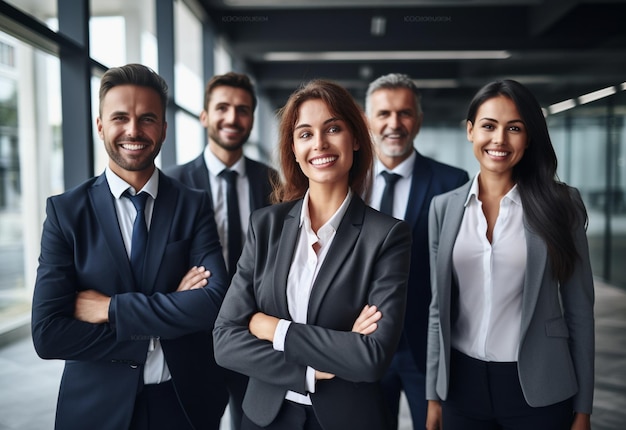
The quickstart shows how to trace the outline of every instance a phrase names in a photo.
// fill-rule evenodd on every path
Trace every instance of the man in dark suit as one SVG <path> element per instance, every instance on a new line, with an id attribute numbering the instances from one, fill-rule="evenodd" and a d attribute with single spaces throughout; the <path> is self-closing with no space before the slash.
<path id="1" fill-rule="evenodd" d="M 419 90 L 408 75 L 390 74 L 378 78 L 370 84 L 366 96 L 366 111 L 378 158 L 375 167 L 374 185 L 371 196 L 371 206 L 408 222 L 412 228 L 411 266 L 408 284 L 406 316 L 401 341 L 390 367 L 382 381 L 384 392 L 397 428 L 400 394 L 404 391 L 410 408 L 414 429 L 421 429 L 425 427 L 427 406 L 425 394 L 426 353 L 429 306 L 431 297 L 428 238 L 428 213 L 430 202 L 434 196 L 461 186 L 469 180 L 467 172 L 421 155 L 414 147 L 413 142 L 419 131 L 423 120 Z"/>
<path id="2" fill-rule="evenodd" d="M 190 189 L 162 174 L 153 164 L 166 136 L 165 110 L 168 86 L 161 77 L 144 65 L 131 64 L 110 69 L 102 76 L 97 130 L 110 158 L 104 173 L 62 194 L 48 198 L 32 311 L 32 336 L 37 353 L 43 358 L 66 360 L 57 404 L 56 429 L 218 429 L 221 411 L 215 408 L 227 400 L 211 389 L 216 373 L 209 359 L 213 354 L 210 333 L 227 288 L 228 280 L 213 215 L 206 194 Z"/>
<path id="3" fill-rule="evenodd" d="M 241 253 L 244 234 L 247 230 L 249 215 L 253 210 L 269 205 L 272 191 L 272 176 L 278 175 L 276 171 L 264 164 L 244 156 L 243 147 L 250 135 L 254 120 L 254 112 L 257 102 L 253 86 L 248 76 L 233 72 L 222 75 L 216 75 L 207 83 L 204 99 L 204 108 L 200 115 L 200 121 L 207 130 L 207 144 L 203 153 L 193 160 L 185 164 L 166 169 L 165 173 L 179 180 L 188 186 L 206 191 L 215 214 L 215 219 L 230 277 L 234 275 L 236 265 Z M 241 407 L 247 384 L 248 378 L 243 375 L 224 369 L 225 387 L 230 394 L 231 430 L 239 430 L 243 413 Z M 235 176 L 233 189 L 229 189 L 228 173 Z M 237 206 L 234 211 L 230 203 L 236 201 Z"/>

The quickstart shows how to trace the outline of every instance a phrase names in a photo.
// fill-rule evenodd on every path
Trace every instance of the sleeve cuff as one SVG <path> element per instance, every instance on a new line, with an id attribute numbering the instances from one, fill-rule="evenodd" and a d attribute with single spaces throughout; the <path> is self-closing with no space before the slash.
<path id="1" fill-rule="evenodd" d="M 306 375 L 306 388 L 307 392 L 311 393 L 315 393 L 315 369 L 309 366 L 307 366 Z"/>
<path id="2" fill-rule="evenodd" d="M 278 323 L 274 334 L 273 343 L 273 348 L 278 351 L 284 351 L 284 346 L 287 332 L 291 322 L 286 320 L 281 319 Z"/>

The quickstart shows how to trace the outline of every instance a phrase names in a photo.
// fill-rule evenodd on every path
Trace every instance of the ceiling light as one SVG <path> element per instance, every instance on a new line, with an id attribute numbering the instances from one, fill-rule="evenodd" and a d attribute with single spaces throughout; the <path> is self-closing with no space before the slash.
<path id="1" fill-rule="evenodd" d="M 373 16 L 371 20 L 371 27 L 370 31 L 372 36 L 382 36 L 385 34 L 386 28 L 386 18 L 382 16 Z"/>
<path id="2" fill-rule="evenodd" d="M 549 106 L 548 110 L 550 114 L 554 114 L 568 110 L 573 108 L 577 105 L 574 99 L 569 99 Z"/>
<path id="3" fill-rule="evenodd" d="M 466 60 L 489 59 L 508 59 L 511 55 L 508 51 L 500 50 L 495 51 L 336 51 L 314 52 L 270 52 L 263 54 L 263 60 L 273 62 L 320 61 L 396 61 L 419 60 Z"/>
<path id="4" fill-rule="evenodd" d="M 583 104 L 591 102 L 607 97 L 616 93 L 617 91 L 615 87 L 611 86 L 606 88 L 595 91 L 578 97 L 579 104 Z"/>

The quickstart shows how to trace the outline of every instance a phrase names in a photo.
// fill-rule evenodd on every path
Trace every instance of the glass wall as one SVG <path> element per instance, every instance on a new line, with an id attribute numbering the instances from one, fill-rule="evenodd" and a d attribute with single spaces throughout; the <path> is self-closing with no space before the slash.
<path id="1" fill-rule="evenodd" d="M 23 313 L 30 307 L 30 287 L 34 284 L 35 270 L 39 249 L 40 228 L 46 197 L 63 191 L 63 158 L 62 154 L 59 62 L 58 58 L 38 50 L 0 31 L 0 328 L 21 321 L 12 318 Z"/>
<path id="2" fill-rule="evenodd" d="M 559 158 L 559 174 L 561 179 L 579 189 L 587 207 L 589 217 L 588 236 L 594 275 L 611 284 L 626 288 L 626 239 L 626 92 L 620 89 L 616 94 L 591 103 L 582 105 L 562 113 L 548 117 L 550 129 Z"/>

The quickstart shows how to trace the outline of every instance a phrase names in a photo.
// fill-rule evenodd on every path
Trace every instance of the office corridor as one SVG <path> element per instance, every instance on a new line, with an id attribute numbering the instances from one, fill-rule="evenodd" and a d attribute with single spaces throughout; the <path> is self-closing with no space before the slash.
<path id="1" fill-rule="evenodd" d="M 56 398 L 62 366 L 62 361 L 47 361 L 39 359 L 35 353 L 27 330 L 23 330 L 23 337 L 0 348 L 0 430 L 52 430 Z M 623 430 L 626 426 L 626 291 L 596 281 L 596 376 L 594 410 L 592 417 L 592 430 Z M 403 406 L 399 430 L 411 430 L 410 416 Z M 221 430 L 230 430 L 226 420 Z"/>

